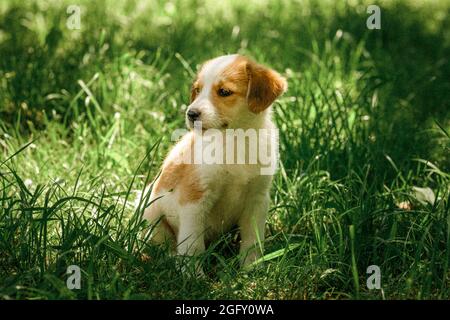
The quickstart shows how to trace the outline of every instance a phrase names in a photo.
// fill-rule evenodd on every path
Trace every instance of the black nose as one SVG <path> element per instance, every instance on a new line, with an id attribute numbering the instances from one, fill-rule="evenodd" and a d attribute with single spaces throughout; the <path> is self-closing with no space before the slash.
<path id="1" fill-rule="evenodd" d="M 201 113 L 199 111 L 193 110 L 189 110 L 187 113 L 187 117 L 188 115 L 189 120 L 193 121 L 197 120 L 200 116 Z"/>

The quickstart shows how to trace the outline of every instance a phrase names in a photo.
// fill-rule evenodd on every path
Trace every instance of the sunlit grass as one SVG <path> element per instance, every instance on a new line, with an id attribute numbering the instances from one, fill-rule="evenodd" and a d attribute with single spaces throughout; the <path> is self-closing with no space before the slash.
<path id="1" fill-rule="evenodd" d="M 424 4 L 413 1 L 382 2 L 382 30 L 370 31 L 365 28 L 367 2 L 303 1 L 205 2 L 189 1 L 79 1 L 83 11 L 81 31 L 65 28 L 66 7 L 72 1 L 10 1 L 0 2 L 0 297 L 58 299 L 220 298 L 273 299 L 406 299 L 448 298 L 450 294 L 449 136 L 450 128 L 449 38 L 448 3 L 433 0 Z M 180 272 L 181 260 L 145 242 L 145 223 L 140 219 L 142 207 L 136 207 L 136 197 L 156 174 L 163 157 L 172 144 L 170 137 L 175 128 L 182 128 L 193 72 L 204 59 L 237 51 L 274 67 L 288 78 L 289 90 L 274 106 L 274 118 L 280 129 L 281 164 L 274 180 L 264 259 L 251 272 L 239 269 L 234 234 L 225 235 L 201 256 L 208 277 L 196 280 Z M 66 268 L 74 263 L 82 268 L 82 289 L 73 291 L 66 289 Z M 383 291 L 366 289 L 367 267 L 374 264 L 381 267 Z"/>

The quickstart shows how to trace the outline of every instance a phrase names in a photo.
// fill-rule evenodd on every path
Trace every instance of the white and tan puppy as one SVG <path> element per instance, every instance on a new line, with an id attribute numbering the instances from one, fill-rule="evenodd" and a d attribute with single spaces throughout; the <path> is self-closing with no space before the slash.
<path id="1" fill-rule="evenodd" d="M 243 265 L 247 265 L 256 260 L 262 252 L 265 224 L 269 203 L 269 194 L 273 171 L 264 172 L 264 165 L 276 163 L 278 157 L 276 129 L 271 119 L 271 105 L 287 88 L 286 80 L 276 72 L 238 54 L 222 56 L 208 61 L 203 64 L 192 86 L 191 101 L 186 113 L 186 123 L 191 130 L 187 132 L 170 152 L 164 162 L 161 173 L 154 183 L 150 197 L 151 205 L 144 211 L 144 217 L 153 223 L 157 223 L 153 231 L 152 241 L 159 243 L 170 240 L 176 247 L 179 255 L 193 255 L 205 251 L 205 245 L 236 225 L 240 228 L 241 237 L 240 252 Z M 198 161 L 197 152 L 203 153 L 213 140 L 224 150 L 213 152 L 216 162 Z M 263 145 L 265 140 L 269 145 L 270 155 L 262 154 L 257 149 Z M 236 137 L 232 141 L 225 138 L 230 133 Z M 236 140 L 245 142 L 240 145 Z M 200 142 L 200 150 L 196 147 Z M 246 136 L 240 140 L 242 134 Z M 242 156 L 248 150 L 248 154 Z"/>

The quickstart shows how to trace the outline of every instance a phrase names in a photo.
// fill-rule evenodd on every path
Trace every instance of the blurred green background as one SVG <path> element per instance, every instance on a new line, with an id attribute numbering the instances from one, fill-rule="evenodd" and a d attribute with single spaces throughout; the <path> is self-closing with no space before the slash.
<path id="1" fill-rule="evenodd" d="M 0 298 L 78 298 L 83 299 L 170 298 L 331 299 L 339 298 L 388 299 L 450 298 L 450 217 L 449 213 L 450 49 L 449 1 L 376 1 L 381 9 L 381 30 L 369 30 L 366 26 L 368 1 L 156 1 L 101 1 L 3 0 L 0 9 Z M 276 69 L 288 79 L 289 91 L 273 106 L 275 120 L 280 129 L 281 164 L 274 183 L 267 233 L 267 261 L 251 272 L 241 271 L 234 256 L 236 250 L 228 234 L 201 257 L 209 276 L 198 281 L 180 273 L 178 262 L 163 250 L 149 246 L 142 236 L 141 210 L 133 205 L 137 194 L 156 173 L 169 147 L 172 130 L 183 127 L 190 86 L 198 64 L 215 56 L 239 52 Z M 66 268 L 75 263 L 83 269 L 82 290 L 69 291 L 65 286 Z M 382 290 L 369 290 L 366 286 L 366 267 L 379 264 L 382 272 Z M 67 28 L 69 5 L 81 7 L 80 31 Z"/>

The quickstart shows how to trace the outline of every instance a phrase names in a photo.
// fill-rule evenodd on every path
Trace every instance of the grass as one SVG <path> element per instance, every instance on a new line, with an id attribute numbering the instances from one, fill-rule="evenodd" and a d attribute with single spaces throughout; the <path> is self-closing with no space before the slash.
<path id="1" fill-rule="evenodd" d="M 367 30 L 366 25 L 368 1 L 335 2 L 331 1 L 228 1 L 220 4 L 210 1 L 77 1 L 82 7 L 81 30 L 66 29 L 66 9 L 73 1 L 1 1 L 0 6 L 0 295 L 1 299 L 433 299 L 450 298 L 450 173 L 450 114 L 450 33 L 448 1 L 380 1 L 382 30 Z M 244 53 L 281 71 L 289 80 L 289 92 L 274 105 L 274 118 L 280 129 L 281 164 L 274 180 L 266 243 L 266 260 L 251 271 L 239 270 L 233 234 L 225 235 L 200 257 L 209 276 L 198 280 L 180 272 L 180 258 L 170 256 L 165 249 L 152 246 L 145 241 L 146 223 L 141 220 L 142 209 L 134 204 L 138 194 L 155 175 L 170 145 L 170 132 L 183 126 L 192 75 L 200 62 L 223 53 Z M 66 289 L 67 266 L 78 265 L 82 271 L 81 290 Z M 378 265 L 381 271 L 381 290 L 367 290 L 367 266 Z"/>

